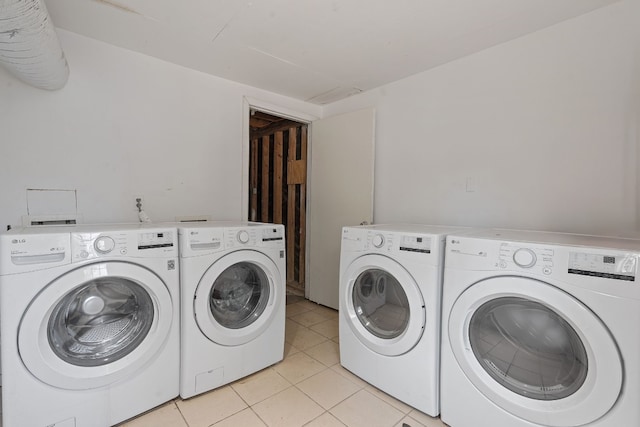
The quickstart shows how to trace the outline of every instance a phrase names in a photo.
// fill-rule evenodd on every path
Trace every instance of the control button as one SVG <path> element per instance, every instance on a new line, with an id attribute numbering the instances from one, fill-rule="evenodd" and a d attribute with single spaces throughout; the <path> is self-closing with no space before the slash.
<path id="1" fill-rule="evenodd" d="M 120 252 L 122 255 L 126 255 L 127 253 L 127 248 L 122 248 L 120 251 Z"/>
<path id="2" fill-rule="evenodd" d="M 102 236 L 95 240 L 94 247 L 96 251 L 102 254 L 106 254 L 110 252 L 114 249 L 115 245 L 115 241 L 111 237 L 107 236 Z"/>
<path id="3" fill-rule="evenodd" d="M 507 266 L 507 265 L 506 261 L 502 260 L 501 260 L 499 264 L 499 267 L 502 268 L 506 268 Z"/>
<path id="4" fill-rule="evenodd" d="M 549 267 L 544 267 L 543 270 L 542 270 L 545 275 L 548 275 L 552 273 L 552 269 Z"/>
<path id="5" fill-rule="evenodd" d="M 379 248 L 383 246 L 384 244 L 384 236 L 380 234 L 378 234 L 374 236 L 372 240 L 372 244 L 377 248 Z"/>
<path id="6" fill-rule="evenodd" d="M 536 257 L 535 253 L 531 250 L 526 248 L 520 248 L 513 254 L 513 259 L 516 265 L 523 268 L 529 268 L 535 265 L 536 261 Z"/>
<path id="7" fill-rule="evenodd" d="M 82 258 L 86 258 L 90 255 L 89 254 L 86 250 L 82 250 L 79 255 Z"/>
<path id="8" fill-rule="evenodd" d="M 237 234 L 237 238 L 240 243 L 245 244 L 248 242 L 250 237 L 248 232 L 244 230 L 242 230 Z"/>

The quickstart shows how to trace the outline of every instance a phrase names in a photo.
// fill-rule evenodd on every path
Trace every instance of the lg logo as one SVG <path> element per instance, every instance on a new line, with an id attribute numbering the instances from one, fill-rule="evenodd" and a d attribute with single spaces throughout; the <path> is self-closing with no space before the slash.
<path id="1" fill-rule="evenodd" d="M 12 245 L 13 244 L 25 243 L 26 241 L 26 239 L 13 239 L 12 241 Z"/>

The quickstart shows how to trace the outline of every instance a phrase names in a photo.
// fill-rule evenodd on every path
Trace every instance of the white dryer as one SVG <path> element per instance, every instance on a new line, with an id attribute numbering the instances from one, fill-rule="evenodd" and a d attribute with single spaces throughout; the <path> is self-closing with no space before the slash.
<path id="1" fill-rule="evenodd" d="M 339 327 L 340 359 L 342 366 L 376 387 L 429 415 L 436 416 L 439 412 L 439 363 L 440 309 L 444 248 L 446 233 L 461 232 L 461 228 L 397 224 L 350 227 L 343 228 L 342 235 L 340 273 L 340 306 Z"/>
<path id="2" fill-rule="evenodd" d="M 640 241 L 578 235 L 502 230 L 489 230 L 462 236 L 448 236 L 444 284 L 441 381 L 441 418 L 452 427 L 474 427 L 482 420 L 482 425 L 518 427 L 579 427 L 640 426 L 640 363 L 640 341 L 637 334 L 640 321 L 640 286 L 638 272 Z"/>
<path id="3" fill-rule="evenodd" d="M 0 300 L 3 377 L 2 394 L 3 427 L 41 426 L 70 427 L 111 426 L 177 397 L 179 382 L 179 284 L 177 230 L 168 228 L 139 229 L 139 225 L 93 226 L 18 229 L 0 236 Z"/>
<path id="4" fill-rule="evenodd" d="M 180 226 L 179 231 L 181 271 L 182 323 L 180 394 L 183 398 L 188 398 L 239 379 L 281 361 L 284 354 L 286 272 L 284 227 L 280 225 L 255 223 L 210 222 Z"/>

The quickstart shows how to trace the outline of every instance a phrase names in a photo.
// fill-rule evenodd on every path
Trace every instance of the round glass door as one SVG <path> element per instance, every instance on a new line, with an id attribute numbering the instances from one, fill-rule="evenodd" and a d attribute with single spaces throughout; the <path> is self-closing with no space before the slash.
<path id="1" fill-rule="evenodd" d="M 167 341 L 177 316 L 178 301 L 173 301 L 171 293 L 163 280 L 149 269 L 135 264 L 115 261 L 94 263 L 69 271 L 50 283 L 33 299 L 23 315 L 18 332 L 18 346 L 23 363 L 32 374 L 41 381 L 55 387 L 73 390 L 84 390 L 106 386 L 134 374 L 153 358 Z"/>
<path id="2" fill-rule="evenodd" d="M 284 322 L 284 297 L 286 284 L 284 274 L 268 256 L 261 252 L 250 250 L 240 250 L 226 255 L 217 260 L 205 271 L 195 291 L 194 300 L 194 316 L 199 329 L 208 339 L 219 344 L 231 346 L 245 344 L 260 335 L 272 324 L 275 316 L 281 316 Z"/>
<path id="3" fill-rule="evenodd" d="M 213 317 L 221 326 L 232 329 L 238 329 L 246 327 L 256 321 L 263 313 L 269 300 L 270 290 L 269 280 L 262 268 L 255 264 L 247 262 L 239 262 L 225 269 L 214 281 L 209 296 L 209 308 Z"/>
<path id="4" fill-rule="evenodd" d="M 343 272 L 340 281 L 340 312 L 342 316 L 341 322 L 346 322 L 356 337 L 366 346 L 377 353 L 388 356 L 395 356 L 403 354 L 412 349 L 419 341 L 424 331 L 426 320 L 426 315 L 424 299 L 414 278 L 401 264 L 385 256 L 374 254 L 368 254 L 354 260 Z"/>
<path id="5" fill-rule="evenodd" d="M 595 313 L 573 296 L 550 284 L 531 278 L 508 276 L 500 276 L 482 280 L 471 285 L 458 297 L 446 317 L 442 328 L 448 336 L 450 345 L 457 364 L 474 386 L 492 402 L 513 415 L 534 424 L 556 427 L 580 426 L 597 420 L 610 410 L 621 394 L 623 374 L 622 360 L 615 342 L 606 327 Z"/>
<path id="6" fill-rule="evenodd" d="M 495 298 L 481 305 L 471 318 L 469 328 L 469 338 L 473 352 L 482 367 L 492 378 L 503 386 L 520 395 L 539 400 L 556 400 L 568 397 L 581 387 L 586 379 L 588 363 L 586 350 L 576 331 L 557 313 L 543 304 L 522 298 L 511 297 Z"/>
<path id="7" fill-rule="evenodd" d="M 353 305 L 358 319 L 365 329 L 375 336 L 382 339 L 391 339 L 396 338 L 406 331 L 410 316 L 410 309 L 406 293 L 396 278 L 385 270 L 374 268 L 363 271 L 358 277 L 353 286 Z"/>
<path id="8" fill-rule="evenodd" d="M 143 287 L 129 279 L 118 277 L 108 277 L 91 280 L 68 293 L 55 307 L 50 317 L 48 329 L 48 340 L 54 352 L 65 362 L 79 366 L 97 366 L 117 361 L 133 351 L 145 338 L 153 322 L 154 314 L 153 302 L 149 294 Z"/>

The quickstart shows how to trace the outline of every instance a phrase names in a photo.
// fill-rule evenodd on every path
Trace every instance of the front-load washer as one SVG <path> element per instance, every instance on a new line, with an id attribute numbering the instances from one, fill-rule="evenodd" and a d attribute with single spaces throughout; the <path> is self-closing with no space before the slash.
<path id="1" fill-rule="evenodd" d="M 286 273 L 285 252 L 285 237 L 283 225 L 254 223 L 210 222 L 179 226 L 182 300 L 180 394 L 183 398 L 188 398 L 239 379 L 281 361 L 284 353 Z"/>
<path id="2" fill-rule="evenodd" d="M 115 425 L 178 396 L 179 376 L 179 286 L 177 230 L 169 228 L 140 229 L 138 225 L 103 225 L 91 226 L 16 229 L 0 236 L 0 300 L 3 377 L 2 394 L 3 427 L 43 426 L 68 427 L 90 427 Z"/>
<path id="3" fill-rule="evenodd" d="M 462 228 L 401 224 L 346 227 L 342 230 L 339 297 L 340 305 L 339 328 L 340 360 L 343 367 L 385 392 L 423 412 L 433 416 L 439 414 L 439 367 L 440 305 L 445 237 L 448 233 L 461 232 Z"/>
<path id="4" fill-rule="evenodd" d="M 452 427 L 471 427 L 481 425 L 519 427 L 579 427 L 640 426 L 640 363 L 640 342 L 637 331 L 640 324 L 640 289 L 637 270 L 640 253 L 640 241 L 590 236 L 504 230 L 489 230 L 461 236 L 449 236 L 447 241 L 443 298 L 442 356 L 441 375 L 441 418 Z"/>

